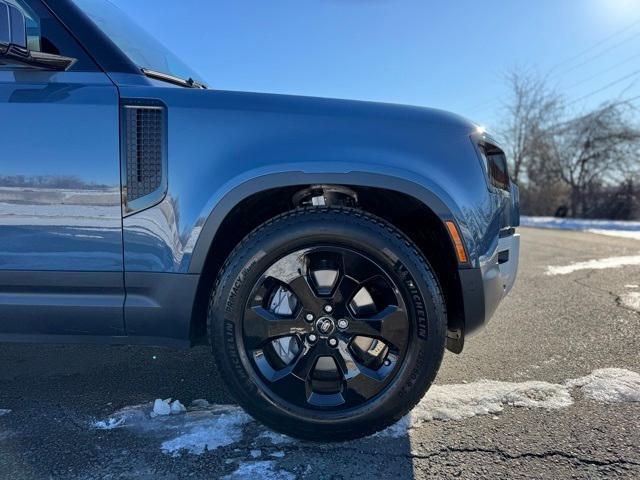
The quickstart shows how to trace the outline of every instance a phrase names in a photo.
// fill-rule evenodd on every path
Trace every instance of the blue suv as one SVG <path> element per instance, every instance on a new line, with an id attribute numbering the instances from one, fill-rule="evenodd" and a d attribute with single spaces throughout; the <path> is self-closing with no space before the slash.
<path id="1" fill-rule="evenodd" d="M 341 440 L 373 433 L 400 419 L 422 398 L 436 376 L 446 348 L 460 354 L 466 337 L 489 319 L 515 281 L 519 250 L 518 188 L 510 181 L 505 156 L 499 145 L 478 126 L 454 115 L 430 109 L 355 101 L 222 91 L 208 88 L 199 76 L 106 0 L 0 0 L 0 129 L 2 136 L 0 171 L 0 341 L 136 344 L 184 347 L 209 343 L 229 389 L 248 412 L 276 430 L 306 439 Z"/>

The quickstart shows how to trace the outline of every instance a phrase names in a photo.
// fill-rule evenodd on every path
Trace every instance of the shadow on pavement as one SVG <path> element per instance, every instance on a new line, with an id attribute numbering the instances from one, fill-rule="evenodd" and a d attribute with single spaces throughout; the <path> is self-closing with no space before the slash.
<path id="1" fill-rule="evenodd" d="M 103 477 L 126 478 L 216 478 L 235 473 L 237 478 L 346 478 L 358 476 L 409 478 L 413 476 L 410 439 L 380 436 L 338 444 L 319 444 L 294 440 L 271 432 L 250 419 L 244 423 L 239 438 L 215 412 L 190 412 L 182 419 L 158 420 L 166 424 L 166 429 L 154 430 L 159 423 L 102 430 L 94 426 L 96 422 L 110 419 L 123 408 L 146 405 L 140 408 L 145 423 L 154 399 L 176 398 L 188 407 L 194 399 L 204 399 L 245 415 L 234 406 L 234 401 L 219 376 L 209 348 L 200 347 L 189 350 L 131 347 L 14 345 L 0 345 L 0 409 L 10 409 L 10 413 L 0 417 L 0 471 L 5 478 L 80 478 Z M 186 442 L 188 450 L 162 450 L 170 433 L 173 446 Z M 198 450 L 201 441 L 209 442 L 209 451 Z M 212 423 L 202 423 L 204 415 L 212 415 Z M 386 453 L 384 461 L 379 454 L 381 448 Z M 194 441 L 197 448 L 189 450 Z"/>

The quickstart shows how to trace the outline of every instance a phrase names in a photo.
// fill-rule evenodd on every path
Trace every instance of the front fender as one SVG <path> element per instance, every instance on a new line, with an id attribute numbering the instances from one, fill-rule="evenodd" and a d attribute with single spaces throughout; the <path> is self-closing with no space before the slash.
<path id="1" fill-rule="evenodd" d="M 304 186 L 314 184 L 336 184 L 350 186 L 382 188 L 397 191 L 413 197 L 431 209 L 442 221 L 451 220 L 458 222 L 462 214 L 449 195 L 438 186 L 427 180 L 418 183 L 396 175 L 359 171 L 360 165 L 350 163 L 342 165 L 324 166 L 329 168 L 328 172 L 315 171 L 318 167 L 309 166 L 309 168 L 293 170 L 296 166 L 285 166 L 278 172 L 260 174 L 248 179 L 239 178 L 227 184 L 221 197 L 212 197 L 203 211 L 201 218 L 207 218 L 199 232 L 192 254 L 188 271 L 196 274 L 201 273 L 211 244 L 221 224 L 234 207 L 247 198 L 257 193 L 275 188 L 300 185 Z"/>

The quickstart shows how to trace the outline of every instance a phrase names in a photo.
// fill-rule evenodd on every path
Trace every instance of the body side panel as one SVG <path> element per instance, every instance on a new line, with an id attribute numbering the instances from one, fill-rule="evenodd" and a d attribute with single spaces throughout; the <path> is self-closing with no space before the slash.
<path id="1" fill-rule="evenodd" d="M 0 130 L 7 141 L 3 143 L 0 185 L 0 270 L 107 271 L 123 271 L 120 183 L 118 90 L 103 73 L 49 72 L 25 71 L 0 71 Z"/>

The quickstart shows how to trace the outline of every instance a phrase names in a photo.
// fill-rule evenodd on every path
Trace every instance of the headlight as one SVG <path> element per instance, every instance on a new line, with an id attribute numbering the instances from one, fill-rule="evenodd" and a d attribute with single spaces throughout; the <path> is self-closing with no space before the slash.
<path id="1" fill-rule="evenodd" d="M 483 162 L 491 185 L 497 188 L 508 191 L 510 190 L 510 181 L 508 171 L 506 156 L 502 150 L 495 145 L 484 140 L 477 143 L 478 149 Z"/>

